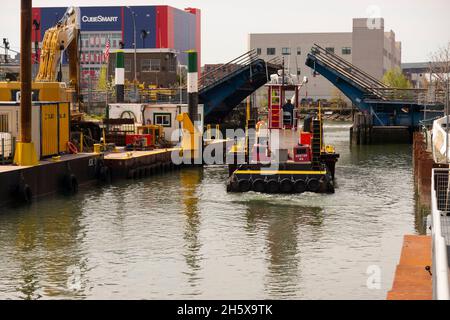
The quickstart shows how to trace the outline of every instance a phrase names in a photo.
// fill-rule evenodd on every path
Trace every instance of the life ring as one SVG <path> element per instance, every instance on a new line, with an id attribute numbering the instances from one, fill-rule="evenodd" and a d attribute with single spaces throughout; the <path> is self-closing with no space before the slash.
<path id="1" fill-rule="evenodd" d="M 78 154 L 78 150 L 77 148 L 72 142 L 68 141 L 67 143 L 67 147 L 71 154 Z"/>
<path id="2" fill-rule="evenodd" d="M 256 125 L 256 130 L 259 131 L 260 127 L 266 124 L 266 122 L 264 121 L 259 121 Z"/>

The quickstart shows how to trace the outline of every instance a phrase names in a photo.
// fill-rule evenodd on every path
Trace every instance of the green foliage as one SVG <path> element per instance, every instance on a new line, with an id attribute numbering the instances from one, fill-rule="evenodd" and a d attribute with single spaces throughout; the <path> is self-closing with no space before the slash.
<path id="1" fill-rule="evenodd" d="M 387 71 L 383 77 L 382 82 L 387 85 L 393 88 L 408 89 L 412 88 L 412 85 L 402 72 L 400 68 L 396 67 L 391 69 Z"/>

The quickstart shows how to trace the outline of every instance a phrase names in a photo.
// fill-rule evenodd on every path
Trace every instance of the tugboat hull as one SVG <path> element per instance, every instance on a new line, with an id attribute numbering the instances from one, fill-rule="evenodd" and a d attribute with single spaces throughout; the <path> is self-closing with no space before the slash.
<path id="1" fill-rule="evenodd" d="M 332 175 L 326 167 L 320 170 L 315 170 L 309 165 L 292 163 L 281 165 L 276 171 L 267 166 L 257 165 L 243 165 L 237 168 L 231 175 L 228 181 L 227 188 L 228 192 L 232 192 L 243 193 L 252 191 L 260 193 L 277 194 L 300 194 L 305 192 L 324 193 L 334 193 L 334 183 Z"/>

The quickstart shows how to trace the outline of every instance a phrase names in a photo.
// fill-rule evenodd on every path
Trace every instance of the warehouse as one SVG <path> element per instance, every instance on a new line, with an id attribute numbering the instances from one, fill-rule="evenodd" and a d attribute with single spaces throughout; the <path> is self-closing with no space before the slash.
<path id="1" fill-rule="evenodd" d="M 162 66 L 158 68 L 154 67 L 152 73 L 159 73 L 151 77 L 145 72 L 137 72 L 137 80 L 141 82 L 151 79 L 169 79 L 157 84 L 163 86 L 167 85 L 176 78 L 176 69 L 173 65 L 186 65 L 187 56 L 185 51 L 195 49 L 199 54 L 199 64 L 201 64 L 201 13 L 199 9 L 189 8 L 182 10 L 168 6 L 136 6 L 124 7 L 80 7 L 81 41 L 81 73 L 82 81 L 91 83 L 98 79 L 101 67 L 105 62 L 104 53 L 109 39 L 112 54 L 123 44 L 125 50 L 134 52 L 134 39 L 136 39 L 136 49 L 141 53 L 157 54 L 151 58 L 153 64 Z M 33 49 L 37 43 L 39 47 L 46 31 L 60 20 L 68 8 L 61 7 L 57 8 L 33 8 L 34 25 L 33 30 Z M 170 54 L 170 67 L 164 68 L 166 61 L 157 62 L 162 56 L 167 62 L 166 54 Z M 134 80 L 135 73 L 130 71 L 125 75 L 129 81 Z M 163 75 L 163 73 L 175 73 L 172 75 Z M 36 48 L 33 52 L 36 56 Z M 142 64 L 138 61 L 137 66 Z M 176 62 L 172 61 L 176 57 Z"/>

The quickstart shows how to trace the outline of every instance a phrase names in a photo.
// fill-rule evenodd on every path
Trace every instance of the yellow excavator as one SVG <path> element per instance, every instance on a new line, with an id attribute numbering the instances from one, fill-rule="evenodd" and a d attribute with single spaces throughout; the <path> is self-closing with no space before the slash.
<path id="1" fill-rule="evenodd" d="M 42 101 L 49 101 L 68 102 L 72 103 L 72 112 L 78 112 L 80 91 L 79 84 L 80 71 L 79 66 L 79 54 L 78 45 L 80 30 L 80 19 L 79 8 L 71 7 L 66 12 L 61 20 L 53 27 L 46 31 L 43 39 L 40 58 L 39 71 L 32 85 L 33 93 L 33 100 Z M 20 89 L 20 82 L 10 82 L 0 82 L 0 101 L 18 101 Z M 65 51 L 69 61 L 69 86 L 62 82 L 60 68 L 61 59 Z"/>

